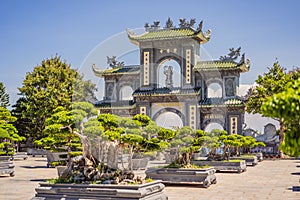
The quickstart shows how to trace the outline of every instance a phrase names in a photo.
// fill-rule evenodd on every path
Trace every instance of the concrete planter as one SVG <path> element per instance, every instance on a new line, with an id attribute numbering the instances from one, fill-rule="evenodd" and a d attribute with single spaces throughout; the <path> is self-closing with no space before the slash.
<path id="1" fill-rule="evenodd" d="M 122 185 L 100 184 L 91 184 L 87 185 L 83 184 L 58 184 L 40 183 L 40 187 L 36 188 L 36 196 L 31 200 L 44 200 L 65 199 L 69 199 L 76 200 L 83 199 L 88 200 L 90 199 L 95 200 L 95 199 L 108 200 L 167 200 L 167 196 L 163 192 L 165 186 L 159 181 L 153 181 L 153 182 L 137 185 Z"/>
<path id="2" fill-rule="evenodd" d="M 132 159 L 132 169 L 135 170 L 146 169 L 148 165 L 149 159 L 147 158 L 144 158 L 140 159 Z"/>
<path id="3" fill-rule="evenodd" d="M 262 152 L 258 152 L 260 153 L 253 153 L 253 156 L 254 154 L 257 158 L 258 162 L 259 162 L 263 161 L 263 156 Z"/>
<path id="4" fill-rule="evenodd" d="M 21 159 L 25 160 L 29 158 L 28 157 L 27 152 L 18 152 L 16 153 L 12 156 L 12 160 Z"/>
<path id="5" fill-rule="evenodd" d="M 235 162 L 225 161 L 210 161 L 202 160 L 200 161 L 191 161 L 191 163 L 196 165 L 203 166 L 209 166 L 214 167 L 217 171 L 235 171 L 239 173 L 246 171 L 246 162 L 243 160 L 242 160 L 239 162 L 233 161 Z"/>
<path id="6" fill-rule="evenodd" d="M 246 156 L 248 157 L 239 156 L 241 157 L 231 157 L 230 160 L 245 160 L 247 166 L 254 166 L 258 164 L 258 160 L 256 156 L 250 157 Z"/>
<path id="7" fill-rule="evenodd" d="M 56 153 L 48 152 L 47 155 L 47 167 L 50 167 L 51 166 L 51 162 L 66 161 L 67 159 L 66 154 L 67 156 L 68 152 L 60 152 Z M 60 156 L 64 156 L 64 158 L 63 158 Z"/>
<path id="8" fill-rule="evenodd" d="M 208 187 L 212 184 L 214 184 L 217 182 L 215 174 L 216 169 L 209 167 L 211 168 L 197 169 L 191 169 L 169 168 L 150 168 L 145 171 L 146 175 L 146 177 L 156 180 L 162 180 L 164 184 L 165 183 L 177 184 L 196 183 L 202 183 L 204 187 Z"/>
<path id="9" fill-rule="evenodd" d="M 41 155 L 42 157 L 47 154 L 47 151 L 43 149 L 28 148 L 27 150 L 27 154 L 30 155 L 32 155 L 34 157 L 37 155 Z"/>
<path id="10" fill-rule="evenodd" d="M 1 156 L 0 159 L 0 175 L 5 174 L 9 174 L 11 177 L 14 176 L 14 167 L 15 167 L 13 163 L 14 162 L 12 162 L 8 160 L 12 157 L 8 156 Z"/>

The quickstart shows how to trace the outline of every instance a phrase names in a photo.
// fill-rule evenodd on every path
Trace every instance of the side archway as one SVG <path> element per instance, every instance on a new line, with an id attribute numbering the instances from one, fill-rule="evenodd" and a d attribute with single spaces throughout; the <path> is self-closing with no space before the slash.
<path id="1" fill-rule="evenodd" d="M 133 91 L 132 87 L 128 85 L 125 85 L 120 88 L 119 97 L 120 100 L 125 100 L 123 101 L 129 100 L 133 100 L 133 95 L 132 97 Z"/>

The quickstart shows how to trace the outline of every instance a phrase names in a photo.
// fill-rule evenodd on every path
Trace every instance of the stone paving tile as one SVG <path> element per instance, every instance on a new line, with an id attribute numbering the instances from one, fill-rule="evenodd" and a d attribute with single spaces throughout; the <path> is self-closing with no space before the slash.
<path id="1" fill-rule="evenodd" d="M 218 183 L 207 188 L 204 188 L 200 185 L 182 185 L 178 186 L 170 185 L 166 186 L 165 191 L 169 198 L 169 200 L 199 200 L 203 199 L 208 200 L 262 200 L 266 199 L 279 200 L 300 200 L 300 192 L 292 192 L 292 185 L 299 185 L 300 173 L 300 160 L 266 160 L 253 167 L 248 167 L 246 172 L 241 174 L 233 173 L 216 173 Z M 30 200 L 35 194 L 35 188 L 38 187 L 40 181 L 51 178 L 57 177 L 57 173 L 55 168 L 46 168 L 46 158 L 40 157 L 30 158 L 27 160 L 18 160 L 14 161 L 16 174 L 15 177 L 10 177 L 6 175 L 0 176 L 0 200 Z M 138 171 L 141 175 L 144 171 Z"/>

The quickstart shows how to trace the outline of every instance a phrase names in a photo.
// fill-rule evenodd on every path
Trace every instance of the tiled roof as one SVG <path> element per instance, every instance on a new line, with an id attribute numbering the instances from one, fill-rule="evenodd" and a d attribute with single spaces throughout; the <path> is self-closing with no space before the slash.
<path id="1" fill-rule="evenodd" d="M 105 70 L 101 70 L 93 66 L 93 71 L 96 76 L 103 77 L 103 75 L 113 75 L 120 74 L 118 75 L 131 74 L 139 74 L 140 72 L 140 65 L 130 65 L 132 66 L 127 66 L 111 68 Z"/>
<path id="2" fill-rule="evenodd" d="M 188 89 L 174 88 L 153 88 L 155 89 L 143 90 L 140 89 L 136 90 L 133 94 L 133 96 L 150 96 L 165 95 L 163 96 L 170 95 L 185 95 L 196 94 L 200 94 L 200 88 L 192 89 L 193 88 Z"/>
<path id="3" fill-rule="evenodd" d="M 237 106 L 244 105 L 244 101 L 240 97 L 237 97 L 229 99 L 217 98 L 207 98 L 203 100 L 200 100 L 199 103 L 201 107 L 213 107 L 217 105 L 222 106 L 226 106 L 228 105 L 233 106 Z"/>
<path id="4" fill-rule="evenodd" d="M 200 71 L 210 71 L 218 69 L 221 70 L 226 70 L 239 69 L 243 72 L 249 71 L 249 66 L 244 63 L 245 62 L 239 63 L 237 63 L 233 61 L 223 61 L 218 60 L 214 61 L 201 61 L 197 63 L 194 67 L 195 70 Z"/>
<path id="5" fill-rule="evenodd" d="M 189 38 L 196 38 L 202 42 L 200 43 L 204 43 L 208 41 L 209 41 L 210 37 L 209 35 L 206 35 L 201 32 L 203 31 L 195 31 L 194 29 L 190 28 L 175 28 L 171 29 L 159 29 L 154 31 L 144 32 L 146 33 L 140 35 L 136 35 L 127 31 L 128 33 L 129 40 L 140 41 L 159 40 L 170 39 Z"/>
<path id="6" fill-rule="evenodd" d="M 104 101 L 99 101 L 95 103 L 94 102 L 95 107 L 103 107 L 108 108 L 106 107 L 119 108 L 132 108 L 136 105 L 135 104 L 132 100 L 128 101 L 123 101 L 113 102 L 106 100 L 102 100 Z"/>

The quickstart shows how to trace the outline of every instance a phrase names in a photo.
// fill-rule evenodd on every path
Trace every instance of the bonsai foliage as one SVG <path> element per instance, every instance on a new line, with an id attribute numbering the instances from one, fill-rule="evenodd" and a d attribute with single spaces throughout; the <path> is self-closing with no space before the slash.
<path id="1" fill-rule="evenodd" d="M 206 147 L 209 145 L 208 143 L 211 138 L 209 137 L 206 138 L 207 134 L 202 130 L 193 130 L 189 127 L 186 126 L 179 129 L 175 132 L 175 137 L 171 140 L 170 141 L 170 150 L 176 151 L 175 157 L 176 156 L 174 163 L 170 165 L 176 164 L 174 166 L 187 167 L 187 168 L 192 167 L 191 163 L 190 163 L 193 153 L 198 152 L 204 147 Z"/>
<path id="2" fill-rule="evenodd" d="M 249 153 L 251 148 L 258 146 L 265 146 L 265 144 L 261 142 L 257 142 L 256 139 L 250 136 L 244 136 L 237 134 L 228 134 L 226 131 L 222 130 L 214 129 L 210 132 L 202 132 L 200 136 L 200 141 L 202 141 L 202 147 L 205 147 L 209 149 L 208 159 L 211 160 L 223 160 L 227 159 L 228 160 L 230 156 L 235 155 L 240 155 L 241 152 L 245 153 Z M 222 154 L 221 156 L 217 154 L 217 151 L 220 147 L 222 150 Z"/>
<path id="3" fill-rule="evenodd" d="M 261 108 L 261 112 L 262 112 L 267 116 L 283 119 L 285 128 L 286 127 L 284 140 L 280 148 L 287 154 L 293 156 L 300 156 L 300 114 L 299 116 L 300 110 L 300 78 L 297 79 L 293 80 L 286 84 L 283 91 L 268 98 L 263 104 Z M 298 77 L 300 74 L 298 70 Z"/>
<path id="4" fill-rule="evenodd" d="M 104 129 L 104 134 L 109 140 L 114 141 L 118 144 L 120 148 L 124 149 L 129 151 L 130 157 L 129 163 L 132 164 L 132 159 L 134 155 L 141 156 L 145 153 L 160 150 L 167 148 L 169 140 L 174 136 L 174 132 L 170 130 L 159 127 L 147 116 L 138 114 L 131 118 L 120 117 L 115 115 L 109 114 L 100 114 L 97 118 L 101 125 Z"/>
<path id="5" fill-rule="evenodd" d="M 35 141 L 35 144 L 51 151 L 69 151 L 67 152 L 76 151 L 81 151 L 82 149 L 80 138 L 77 133 L 83 131 L 83 120 L 88 118 L 96 114 L 97 112 L 92 104 L 85 102 L 77 102 L 72 105 L 73 110 L 68 110 L 65 108 L 60 106 L 55 109 L 53 114 L 45 122 L 46 126 L 44 130 L 44 134 L 47 137 Z M 101 132 L 100 125 L 95 131 L 95 122 L 86 121 L 87 128 L 86 133 L 92 135 L 97 132 Z"/>
<path id="6" fill-rule="evenodd" d="M 17 142 L 26 140 L 25 139 L 25 138 L 18 135 L 18 131 L 17 130 L 12 124 L 12 122 L 16 121 L 16 117 L 11 116 L 11 115 L 10 111 L 6 108 L 2 107 L 0 107 L 0 155 L 13 155 L 14 153 L 14 148 Z"/>

